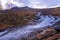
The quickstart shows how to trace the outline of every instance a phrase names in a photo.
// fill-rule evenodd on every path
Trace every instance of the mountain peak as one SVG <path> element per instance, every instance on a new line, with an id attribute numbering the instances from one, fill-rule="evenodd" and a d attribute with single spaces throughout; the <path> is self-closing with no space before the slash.
<path id="1" fill-rule="evenodd" d="M 27 6 L 24 7 L 14 7 L 10 9 L 12 9 L 16 10 L 14 9 L 18 10 L 17 9 L 21 10 L 26 9 L 33 9 Z"/>

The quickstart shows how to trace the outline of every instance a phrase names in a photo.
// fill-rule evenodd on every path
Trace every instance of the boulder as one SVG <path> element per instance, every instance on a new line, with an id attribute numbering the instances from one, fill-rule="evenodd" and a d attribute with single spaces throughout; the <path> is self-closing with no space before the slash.
<path id="1" fill-rule="evenodd" d="M 42 31 L 42 32 L 37 34 L 36 37 L 38 39 L 46 38 L 52 35 L 56 34 L 56 30 L 55 30 L 52 28 L 47 28 L 47 29 Z"/>
<path id="2" fill-rule="evenodd" d="M 49 40 L 55 40 L 59 38 L 60 38 L 60 33 L 56 34 L 46 39 Z"/>

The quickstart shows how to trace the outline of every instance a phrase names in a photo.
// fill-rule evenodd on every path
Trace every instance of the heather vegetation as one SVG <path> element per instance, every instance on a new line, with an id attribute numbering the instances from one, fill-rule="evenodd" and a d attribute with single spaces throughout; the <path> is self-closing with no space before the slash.
<path id="1" fill-rule="evenodd" d="M 18 26 L 27 25 L 28 23 L 29 22 L 33 20 L 34 18 L 34 14 L 35 16 L 36 11 L 32 10 L 34 12 L 31 12 L 31 10 L 22 10 L 24 11 L 20 10 L 14 10 L 10 9 L 12 10 L 6 10 L 0 11 L 0 31 L 2 28 L 2 30 L 10 27 L 11 26 L 15 27 Z"/>

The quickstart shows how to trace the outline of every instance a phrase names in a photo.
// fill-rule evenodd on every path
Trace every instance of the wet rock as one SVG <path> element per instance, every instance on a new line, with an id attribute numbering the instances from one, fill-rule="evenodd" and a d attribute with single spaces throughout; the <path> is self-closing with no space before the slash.
<path id="1" fill-rule="evenodd" d="M 58 33 L 46 39 L 49 40 L 55 40 L 59 38 L 60 38 L 60 33 Z"/>
<path id="2" fill-rule="evenodd" d="M 45 36 L 43 35 L 38 33 L 36 36 L 36 39 L 41 39 Z"/>
<path id="3" fill-rule="evenodd" d="M 36 35 L 36 36 L 37 39 L 41 39 L 46 38 L 52 35 L 56 34 L 56 30 L 55 30 L 52 28 L 46 28 L 48 29 L 44 30 Z"/>
<path id="4" fill-rule="evenodd" d="M 59 40 L 60 40 L 60 38 L 56 39 Z"/>
<path id="5" fill-rule="evenodd" d="M 49 28 L 51 27 L 48 28 L 42 32 L 40 33 L 47 36 L 48 36 L 52 35 L 56 33 L 56 30 L 53 28 Z"/>
<path id="6" fill-rule="evenodd" d="M 32 37 L 27 37 L 26 40 L 32 40 Z"/>
<path id="7" fill-rule="evenodd" d="M 48 27 L 47 29 L 41 30 L 36 31 L 31 33 L 27 36 L 21 39 L 26 40 L 55 40 L 59 38 L 60 38 L 60 33 L 58 33 L 55 29 L 51 27 L 52 28 Z"/>
<path id="8" fill-rule="evenodd" d="M 56 22 L 53 26 L 56 30 L 60 30 L 60 21 Z"/>

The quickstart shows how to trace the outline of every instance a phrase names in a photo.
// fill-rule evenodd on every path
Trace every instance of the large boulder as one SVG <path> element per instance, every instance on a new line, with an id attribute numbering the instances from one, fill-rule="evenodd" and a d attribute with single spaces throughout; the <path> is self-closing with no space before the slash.
<path id="1" fill-rule="evenodd" d="M 47 28 L 47 29 L 42 31 L 42 32 L 37 34 L 36 37 L 38 39 L 46 38 L 51 36 L 52 35 L 56 34 L 56 30 L 52 28 Z"/>

